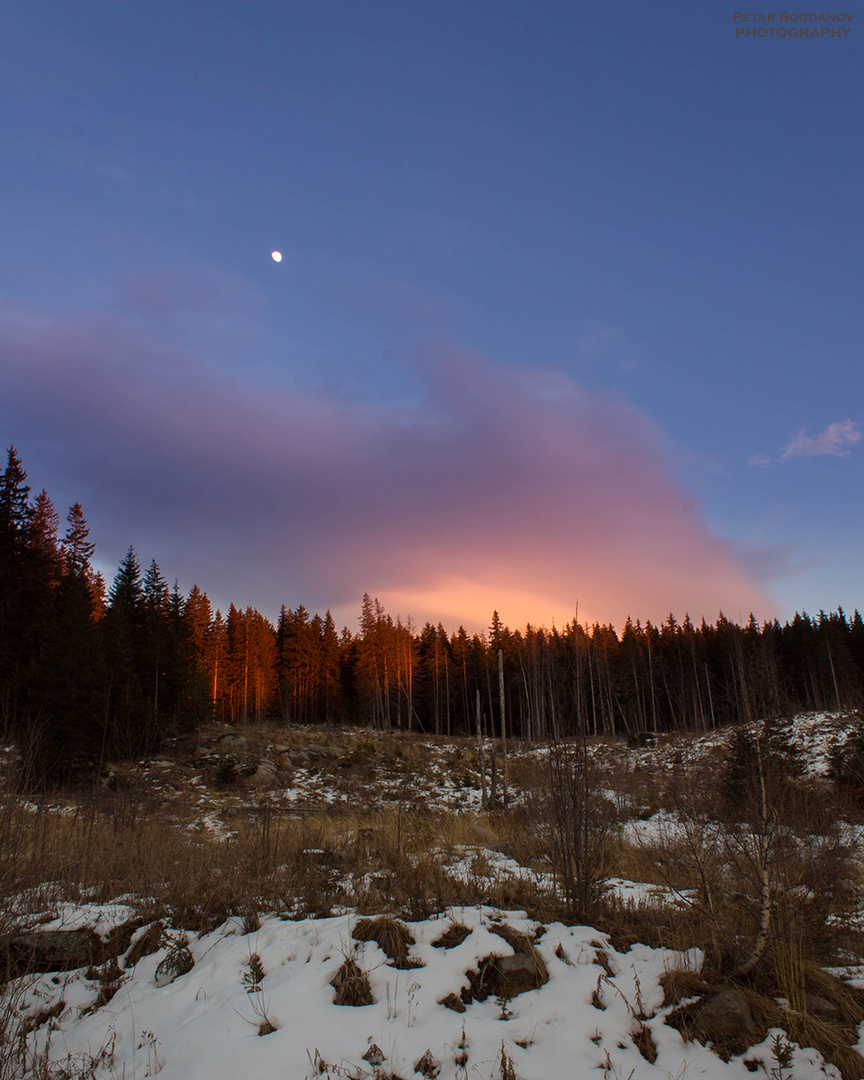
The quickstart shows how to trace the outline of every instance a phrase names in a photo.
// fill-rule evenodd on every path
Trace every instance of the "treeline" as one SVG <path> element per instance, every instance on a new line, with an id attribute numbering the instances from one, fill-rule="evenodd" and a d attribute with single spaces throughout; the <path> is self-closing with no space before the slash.
<path id="1" fill-rule="evenodd" d="M 21 461 L 12 447 L 0 483 L 0 726 L 20 743 L 29 774 L 42 782 L 100 768 L 107 759 L 151 752 L 168 733 L 191 731 L 204 720 L 353 723 L 447 735 L 486 733 L 540 740 L 577 731 L 640 736 L 667 730 L 704 730 L 727 722 L 804 710 L 857 708 L 864 674 L 864 624 L 858 611 L 795 615 L 791 622 L 738 625 L 720 615 L 714 624 L 677 622 L 671 614 L 661 626 L 628 621 L 620 634 L 610 625 L 580 625 L 575 619 L 562 628 L 509 630 L 494 612 L 487 634 L 448 633 L 441 624 L 418 627 L 387 614 L 377 600 L 364 595 L 357 632 L 338 631 L 332 617 L 283 606 L 276 626 L 254 608 L 217 611 L 196 584 L 186 596 L 168 584 L 155 561 L 143 572 L 131 546 L 109 588 L 92 566 L 93 547 L 81 505 L 70 507 L 62 537 L 59 518 L 45 490 L 32 500 Z"/>

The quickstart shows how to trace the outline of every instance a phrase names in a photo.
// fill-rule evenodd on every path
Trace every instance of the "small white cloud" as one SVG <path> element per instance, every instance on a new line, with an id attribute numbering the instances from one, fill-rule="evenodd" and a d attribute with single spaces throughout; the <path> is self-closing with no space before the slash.
<path id="1" fill-rule="evenodd" d="M 857 423 L 851 420 L 844 420 L 829 425 L 820 433 L 814 436 L 807 436 L 803 431 L 784 449 L 780 460 L 785 461 L 798 457 L 824 455 L 848 456 L 850 447 L 862 440 L 862 433 Z"/>
<path id="2" fill-rule="evenodd" d="M 748 459 L 747 464 L 753 467 L 767 467 L 773 464 L 773 459 L 761 455 L 757 455 Z"/>

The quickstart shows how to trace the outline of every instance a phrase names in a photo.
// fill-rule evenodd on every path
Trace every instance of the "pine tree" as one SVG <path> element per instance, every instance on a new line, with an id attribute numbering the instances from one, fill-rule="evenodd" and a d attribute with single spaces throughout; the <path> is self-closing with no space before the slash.
<path id="1" fill-rule="evenodd" d="M 62 543 L 62 554 L 65 572 L 69 574 L 90 577 L 90 561 L 96 546 L 89 541 L 89 529 L 80 503 L 76 502 L 68 511 L 66 533 Z"/>
<path id="2" fill-rule="evenodd" d="M 108 682 L 100 633 L 92 618 L 92 596 L 86 573 L 79 571 L 64 575 L 57 588 L 56 617 L 39 663 L 33 698 L 38 721 L 29 729 L 25 757 L 32 777 L 39 783 L 67 780 L 81 772 L 92 774 L 100 769 L 111 749 L 106 715 Z"/>
<path id="3" fill-rule="evenodd" d="M 109 594 L 109 604 L 105 617 L 100 624 L 109 679 L 109 752 L 125 756 L 139 753 L 155 744 L 155 732 L 147 708 L 138 669 L 141 637 L 143 594 L 139 564 L 132 545 L 120 564 Z"/>
<path id="4" fill-rule="evenodd" d="M 13 445 L 8 450 L 6 469 L 0 475 L 0 537 L 5 541 L 13 538 L 21 545 L 29 543 L 32 538 L 32 527 L 33 509 L 29 502 L 30 487 L 26 484 L 27 474 Z"/>
<path id="5" fill-rule="evenodd" d="M 320 633 L 320 664 L 319 697 L 317 719 L 331 724 L 341 715 L 343 707 L 343 697 L 340 666 L 340 643 L 334 620 L 329 608 L 325 614 Z"/>
<path id="6" fill-rule="evenodd" d="M 43 489 L 35 500 L 31 519 L 32 535 L 32 544 L 40 556 L 48 583 L 52 589 L 56 587 L 63 569 L 61 553 L 57 538 L 57 532 L 59 525 L 59 517 L 47 492 Z"/>
<path id="7" fill-rule="evenodd" d="M 45 553 L 37 546 L 34 522 L 34 510 L 29 501 L 30 486 L 26 484 L 27 475 L 14 447 L 9 447 L 6 470 L 0 473 L 0 724 L 4 730 L 20 731 L 30 722 L 31 712 L 28 694 L 35 662 L 50 627 L 53 612 L 52 587 L 52 571 Z M 43 512 L 47 515 L 47 495 L 42 503 Z M 51 524 L 43 516 L 43 524 L 48 530 Z"/>
<path id="8" fill-rule="evenodd" d="M 30 778 L 40 784 L 66 781 L 79 772 L 91 773 L 99 768 L 107 752 L 106 697 L 108 683 L 100 635 L 93 617 L 92 572 L 89 561 L 95 547 L 86 540 L 89 532 L 79 503 L 69 510 L 67 531 L 59 561 L 64 571 L 56 588 L 55 615 L 44 649 L 39 658 L 32 696 L 37 719 L 28 729 L 23 740 L 24 759 Z"/>

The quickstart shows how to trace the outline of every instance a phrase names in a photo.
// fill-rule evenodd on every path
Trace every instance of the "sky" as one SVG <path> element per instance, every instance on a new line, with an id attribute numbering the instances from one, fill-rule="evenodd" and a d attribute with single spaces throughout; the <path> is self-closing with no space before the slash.
<path id="1" fill-rule="evenodd" d="M 720 4 L 474 0 L 343 0 L 129 5 L 10 0 L 0 41 L 3 160 L 0 206 L 0 433 L 20 453 L 35 493 L 44 487 L 61 511 L 80 500 L 108 582 L 129 545 L 187 592 L 196 582 L 219 607 L 253 605 L 269 616 L 301 603 L 355 629 L 363 592 L 378 596 L 392 616 L 480 630 L 497 610 L 510 627 L 632 619 L 790 617 L 795 611 L 861 607 L 864 594 L 864 376 L 862 372 L 863 9 L 807 4 L 795 22 L 770 4 L 761 23 Z"/>

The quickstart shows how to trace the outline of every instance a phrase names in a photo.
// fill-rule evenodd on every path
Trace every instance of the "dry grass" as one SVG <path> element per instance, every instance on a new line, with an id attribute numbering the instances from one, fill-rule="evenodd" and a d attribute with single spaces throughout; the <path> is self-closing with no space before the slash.
<path id="1" fill-rule="evenodd" d="M 415 939 L 406 926 L 397 919 L 390 916 L 380 916 L 376 918 L 361 919 L 355 926 L 352 933 L 354 939 L 360 941 L 375 941 L 390 959 L 394 968 L 407 969 L 422 966 L 419 960 L 409 957 L 409 947 L 415 943 Z"/>
<path id="2" fill-rule="evenodd" d="M 112 794 L 86 800 L 62 813 L 50 807 L 37 808 L 13 796 L 6 796 L 0 820 L 0 911 L 11 911 L 11 899 L 25 897 L 29 912 L 50 912 L 62 901 L 106 902 L 120 895 L 137 896 L 141 916 L 150 920 L 165 918 L 189 930 L 207 930 L 232 916 L 248 922 L 259 911 L 275 911 L 291 917 L 330 915 L 334 906 L 353 906 L 362 914 L 391 913 L 407 919 L 421 919 L 450 907 L 482 901 L 501 908 L 526 908 L 541 919 L 555 914 L 554 898 L 539 895 L 530 881 L 505 877 L 466 882 L 449 874 L 445 864 L 457 845 L 477 842 L 472 820 L 452 813 L 415 813 L 398 808 L 362 815 L 325 812 L 298 817 L 271 811 L 267 816 L 250 809 L 232 817 L 229 837 L 205 828 L 178 828 L 175 820 L 129 794 Z M 0 937 L 5 929 L 0 915 Z"/>
<path id="3" fill-rule="evenodd" d="M 331 983 L 335 991 L 334 1004 L 343 1006 L 360 1007 L 374 1003 L 370 984 L 366 975 L 361 969 L 353 957 L 347 956 L 344 960 L 333 979 Z"/>
<path id="4" fill-rule="evenodd" d="M 683 999 L 701 997 L 709 992 L 709 986 L 700 974 L 689 970 L 679 969 L 672 969 L 661 976 L 660 983 L 664 993 L 663 1006 L 678 1005 Z"/>
<path id="5" fill-rule="evenodd" d="M 456 947 L 462 943 L 471 933 L 470 929 L 462 924 L 451 922 L 445 931 L 436 939 L 432 943 L 433 947 L 447 949 Z"/>

